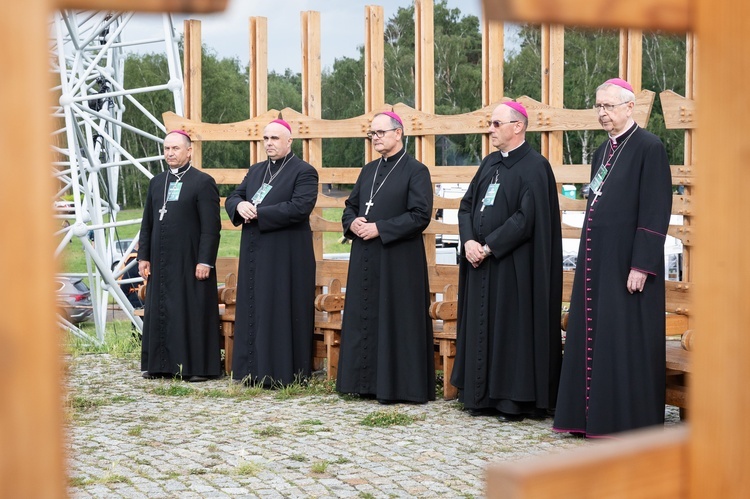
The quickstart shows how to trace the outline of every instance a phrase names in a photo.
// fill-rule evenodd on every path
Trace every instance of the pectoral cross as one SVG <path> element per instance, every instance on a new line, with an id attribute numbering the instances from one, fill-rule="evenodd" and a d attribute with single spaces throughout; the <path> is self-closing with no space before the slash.
<path id="1" fill-rule="evenodd" d="M 162 221 L 165 214 L 166 214 L 167 210 L 164 206 L 163 207 L 158 210 L 158 211 L 160 214 L 159 220 Z"/>
<path id="2" fill-rule="evenodd" d="M 365 213 L 365 215 L 366 217 L 369 213 L 370 208 L 374 205 L 374 204 L 371 199 L 369 201 L 364 204 L 367 206 Z"/>

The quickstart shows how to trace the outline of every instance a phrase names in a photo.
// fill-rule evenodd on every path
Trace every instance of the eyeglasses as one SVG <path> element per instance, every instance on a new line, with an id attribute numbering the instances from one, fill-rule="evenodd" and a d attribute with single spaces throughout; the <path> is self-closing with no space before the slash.
<path id="1" fill-rule="evenodd" d="M 632 101 L 626 101 L 628 102 L 623 102 L 616 104 L 596 104 L 592 107 L 595 111 L 599 112 L 602 110 L 606 111 L 604 112 L 609 112 L 613 111 L 615 107 L 625 104 L 627 104 Z"/>
<path id="2" fill-rule="evenodd" d="M 519 122 L 519 120 L 514 120 L 505 122 L 503 121 L 495 120 L 491 120 L 489 121 L 488 122 L 488 126 L 491 127 L 499 128 L 501 125 L 515 123 Z"/>
<path id="3" fill-rule="evenodd" d="M 372 139 L 374 135 L 378 137 L 378 138 L 382 138 L 385 136 L 386 132 L 397 130 L 399 128 L 391 128 L 393 129 L 381 130 L 376 130 L 370 131 L 366 134 L 368 139 Z"/>

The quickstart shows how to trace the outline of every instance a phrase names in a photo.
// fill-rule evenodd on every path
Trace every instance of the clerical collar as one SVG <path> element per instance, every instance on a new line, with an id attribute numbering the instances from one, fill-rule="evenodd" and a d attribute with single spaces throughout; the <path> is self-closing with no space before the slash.
<path id="1" fill-rule="evenodd" d="M 169 169 L 171 173 L 176 175 L 177 174 L 185 172 L 192 165 L 189 161 L 188 163 L 187 163 L 181 167 L 177 168 L 171 168 Z"/>
<path id="2" fill-rule="evenodd" d="M 402 152 L 406 153 L 405 152 L 403 147 L 397 151 L 390 156 L 389 157 L 383 156 L 381 158 L 383 163 L 396 161 L 400 160 L 403 156 Z"/>
<path id="3" fill-rule="evenodd" d="M 619 139 L 627 134 L 638 125 L 633 121 L 635 120 L 630 119 L 629 122 L 623 132 L 615 136 L 610 136 L 609 138 L 612 143 L 616 146 L 618 143 Z"/>
<path id="4" fill-rule="evenodd" d="M 291 150 L 289 153 L 282 158 L 275 160 L 269 158 L 271 164 L 276 165 L 277 161 L 282 160 L 283 160 L 282 163 L 286 163 L 286 162 L 288 159 L 293 153 Z"/>
<path id="5" fill-rule="evenodd" d="M 500 150 L 500 152 L 503 158 L 507 158 L 510 154 L 512 152 L 516 150 L 522 146 L 525 142 L 525 140 L 519 144 L 519 145 L 512 149 L 508 151 L 504 151 Z"/>

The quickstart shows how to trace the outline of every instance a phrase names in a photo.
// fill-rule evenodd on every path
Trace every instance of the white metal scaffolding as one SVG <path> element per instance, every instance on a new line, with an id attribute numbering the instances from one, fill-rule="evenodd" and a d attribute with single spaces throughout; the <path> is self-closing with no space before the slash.
<path id="1" fill-rule="evenodd" d="M 85 254 L 88 280 L 91 290 L 96 337 L 90 336 L 61 316 L 59 321 L 61 326 L 81 338 L 97 343 L 103 340 L 110 298 L 123 310 L 138 329 L 142 331 L 142 322 L 119 286 L 140 280 L 118 280 L 127 269 L 112 270 L 112 266 L 120 252 L 115 250 L 118 239 L 118 228 L 125 225 L 140 224 L 140 220 L 118 221 L 118 184 L 121 168 L 135 168 L 148 178 L 153 177 L 146 165 L 150 162 L 164 160 L 162 155 L 143 157 L 122 147 L 122 131 L 127 130 L 157 144 L 160 152 L 164 133 L 157 136 L 122 121 L 127 105 L 137 109 L 159 130 L 165 132 L 163 124 L 138 101 L 149 93 L 167 90 L 173 94 L 175 112 L 182 116 L 182 73 L 176 37 L 171 17 L 163 14 L 160 29 L 151 36 L 137 40 L 128 40 L 123 36 L 133 19 L 133 13 L 71 11 L 60 11 L 53 17 L 51 29 L 50 62 L 52 71 L 59 76 L 59 85 L 52 89 L 59 99 L 53 114 L 60 126 L 53 134 L 52 141 L 56 159 L 53 172 L 60 188 L 55 197 L 56 216 L 62 227 L 55 233 L 59 240 L 56 252 L 58 257 L 74 236 L 81 241 Z M 125 58 L 130 49 L 166 53 L 168 65 L 168 80 L 156 86 L 126 89 L 124 85 Z M 130 254 L 137 236 L 124 253 Z"/>

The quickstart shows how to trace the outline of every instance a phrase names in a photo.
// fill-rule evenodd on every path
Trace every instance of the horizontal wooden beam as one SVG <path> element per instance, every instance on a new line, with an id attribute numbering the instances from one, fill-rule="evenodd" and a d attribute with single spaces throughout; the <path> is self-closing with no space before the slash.
<path id="1" fill-rule="evenodd" d="M 229 0 L 108 0 L 104 2 L 100 0 L 53 0 L 55 9 L 111 10 L 116 11 L 168 12 L 199 13 L 213 13 L 225 10 Z"/>
<path id="2" fill-rule="evenodd" d="M 495 499 L 538 499 L 554 497 L 596 498 L 607 497 L 672 498 L 687 497 L 688 428 L 683 427 L 666 430 L 660 428 L 644 430 L 623 434 L 620 439 L 584 446 L 562 453 L 490 465 L 487 471 L 487 499 Z"/>
<path id="3" fill-rule="evenodd" d="M 688 0 L 483 0 L 484 14 L 489 20 L 539 24 L 544 23 L 594 27 L 657 29 L 675 32 L 687 32 L 695 29 L 692 1 Z"/>
<path id="4" fill-rule="evenodd" d="M 271 110 L 257 117 L 239 122 L 217 124 L 197 122 L 168 111 L 161 116 L 168 130 L 182 129 L 188 133 L 194 141 L 261 141 L 264 127 L 281 113 L 292 128 L 293 139 L 341 138 L 365 138 L 375 112 L 340 120 L 328 120 L 309 117 L 290 108 L 286 108 L 281 111 Z M 401 115 L 406 135 L 413 136 L 484 134 L 488 133 L 488 122 L 495 107 L 508 98 L 501 101 L 471 112 L 457 115 L 440 115 L 422 112 L 402 103 L 384 106 Z M 529 114 L 528 132 L 539 132 L 573 130 L 601 130 L 597 115 L 593 109 L 571 109 L 551 107 L 526 96 L 516 98 L 526 107 Z M 636 122 L 643 127 L 647 126 L 656 93 L 647 90 L 643 90 L 636 95 L 636 105 L 633 116 Z"/>

